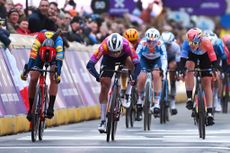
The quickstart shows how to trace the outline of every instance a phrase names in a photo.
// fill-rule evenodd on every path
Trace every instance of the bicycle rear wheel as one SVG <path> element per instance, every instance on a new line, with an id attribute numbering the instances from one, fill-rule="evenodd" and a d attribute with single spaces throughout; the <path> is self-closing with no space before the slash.
<path id="1" fill-rule="evenodd" d="M 37 88 L 37 92 L 35 98 L 32 109 L 32 114 L 33 118 L 32 116 L 31 127 L 31 136 L 32 142 L 35 142 L 37 139 L 39 129 L 40 123 L 40 112 L 41 96 L 41 92 L 39 88 Z"/>
<path id="2" fill-rule="evenodd" d="M 167 89 L 167 82 L 164 82 L 163 84 L 163 88 L 162 92 L 163 91 L 161 96 L 160 105 L 160 122 L 161 124 L 165 124 L 168 119 L 169 121 L 168 116 L 169 118 L 168 113 L 168 108 L 166 104 L 167 103 L 166 99 L 167 101 L 167 95 L 168 97 L 167 92 L 168 94 Z"/>
<path id="3" fill-rule="evenodd" d="M 145 97 L 143 109 L 144 109 L 144 128 L 145 132 L 146 130 L 150 130 L 151 126 L 151 116 L 150 107 L 151 103 L 150 98 L 150 85 L 149 82 L 146 86 Z"/>
<path id="4" fill-rule="evenodd" d="M 199 136 L 200 138 L 205 139 L 205 134 L 206 134 L 205 130 L 206 122 L 206 115 L 205 106 L 204 102 L 205 104 L 204 97 L 202 91 L 203 90 L 199 90 L 198 95 L 198 122 Z"/>
<path id="5" fill-rule="evenodd" d="M 45 115 L 47 108 L 47 103 L 48 99 L 47 92 L 47 85 L 44 89 L 44 99 L 45 97 L 44 101 L 43 106 L 41 113 L 43 113 L 39 116 L 41 116 L 39 127 L 39 136 L 38 134 L 39 137 L 40 142 L 43 138 L 43 135 L 46 124 L 45 117 L 46 113 Z"/>
<path id="6" fill-rule="evenodd" d="M 111 139 L 112 137 L 114 141 L 114 132 L 117 130 L 114 128 L 116 125 L 117 124 L 113 122 L 116 122 L 114 121 L 115 117 L 115 106 L 117 98 L 118 88 L 117 86 L 114 86 L 112 90 L 113 91 L 109 101 L 109 112 L 107 112 L 107 127 L 106 131 L 107 135 L 107 139 L 106 139 L 108 143 L 110 141 L 110 137 L 111 135 Z"/>
<path id="7" fill-rule="evenodd" d="M 126 127 L 128 128 L 130 124 L 130 127 L 133 127 L 134 125 L 135 118 L 136 114 L 136 110 L 137 98 L 138 97 L 137 92 L 135 88 L 136 87 L 132 87 L 131 96 L 131 105 L 126 111 Z"/>

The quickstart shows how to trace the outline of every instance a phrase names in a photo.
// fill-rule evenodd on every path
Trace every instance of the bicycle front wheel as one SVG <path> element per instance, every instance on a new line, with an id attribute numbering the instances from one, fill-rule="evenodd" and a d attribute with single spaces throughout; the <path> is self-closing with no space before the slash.
<path id="1" fill-rule="evenodd" d="M 35 142 L 37 140 L 38 132 L 40 124 L 40 112 L 41 96 L 41 92 L 39 88 L 37 88 L 37 92 L 35 98 L 32 109 L 32 114 L 33 118 L 32 116 L 31 127 L 31 136 L 32 142 Z"/>
<path id="2" fill-rule="evenodd" d="M 147 131 L 145 130 L 150 130 L 151 124 L 151 116 L 150 107 L 151 103 L 150 92 L 151 92 L 150 88 L 150 84 L 148 83 L 146 86 L 145 94 L 144 107 L 143 105 L 144 113 L 144 130 Z"/>
<path id="3" fill-rule="evenodd" d="M 116 86 L 114 86 L 112 90 L 113 91 L 111 96 L 109 100 L 109 111 L 107 113 L 107 127 L 106 131 L 107 135 L 107 139 L 106 139 L 108 143 L 110 140 L 110 135 L 112 139 L 113 141 L 115 136 L 116 130 L 116 128 L 114 128 L 118 125 L 114 122 L 116 122 L 118 121 L 115 121 L 116 117 L 116 112 L 115 108 L 118 94 L 118 87 Z"/>
<path id="4" fill-rule="evenodd" d="M 205 139 L 205 134 L 206 134 L 205 130 L 206 122 L 206 116 L 205 105 L 204 96 L 202 91 L 201 89 L 198 93 L 198 122 L 199 136 L 200 138 Z"/>
<path id="5" fill-rule="evenodd" d="M 43 102 L 40 118 L 41 116 L 40 120 L 39 129 L 39 136 L 38 134 L 39 138 L 40 142 L 43 138 L 43 135 L 46 123 L 45 120 L 45 112 L 47 109 L 47 103 L 48 99 L 47 90 L 47 85 L 44 89 L 44 94 L 43 92 L 44 97 L 41 96 L 43 95 L 40 95 L 44 101 L 44 104 Z"/>

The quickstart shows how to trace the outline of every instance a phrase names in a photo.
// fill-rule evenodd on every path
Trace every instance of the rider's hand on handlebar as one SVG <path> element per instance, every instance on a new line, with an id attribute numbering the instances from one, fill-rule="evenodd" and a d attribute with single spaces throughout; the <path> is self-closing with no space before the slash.
<path id="1" fill-rule="evenodd" d="M 27 79 L 29 70 L 28 69 L 28 64 L 25 64 L 24 67 L 23 71 L 20 77 L 21 77 L 22 80 L 26 81 Z"/>

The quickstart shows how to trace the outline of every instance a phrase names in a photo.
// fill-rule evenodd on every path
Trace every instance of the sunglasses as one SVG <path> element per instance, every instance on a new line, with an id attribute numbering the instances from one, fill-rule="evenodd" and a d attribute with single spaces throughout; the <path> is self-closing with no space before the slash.
<path id="1" fill-rule="evenodd" d="M 200 45 L 199 44 L 199 42 L 191 42 L 190 40 L 189 45 L 196 46 Z"/>

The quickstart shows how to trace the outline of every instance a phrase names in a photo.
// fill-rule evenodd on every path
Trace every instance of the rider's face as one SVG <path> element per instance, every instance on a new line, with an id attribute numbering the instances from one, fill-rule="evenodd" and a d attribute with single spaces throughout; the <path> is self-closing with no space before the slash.
<path id="1" fill-rule="evenodd" d="M 109 54 L 113 57 L 115 57 L 115 58 L 120 56 L 121 52 L 122 51 L 118 51 L 116 52 L 112 52 Z"/>
<path id="2" fill-rule="evenodd" d="M 189 42 L 189 45 L 192 50 L 194 50 L 198 49 L 199 45 L 199 42 Z"/>

